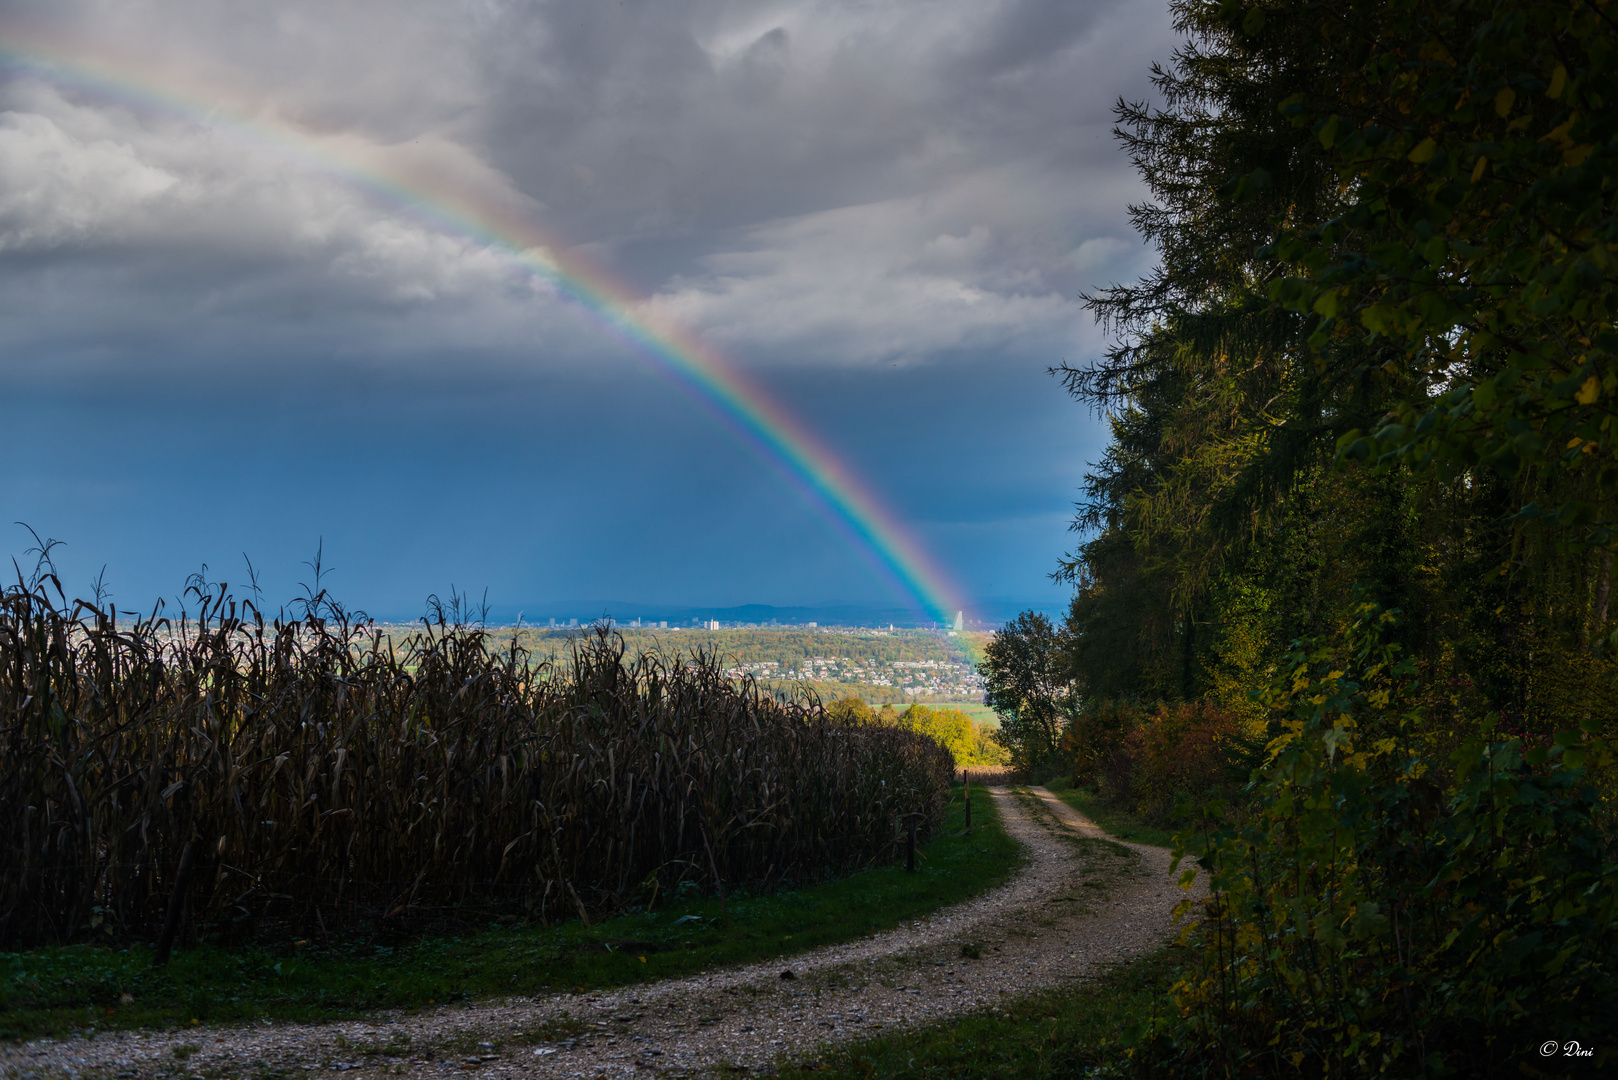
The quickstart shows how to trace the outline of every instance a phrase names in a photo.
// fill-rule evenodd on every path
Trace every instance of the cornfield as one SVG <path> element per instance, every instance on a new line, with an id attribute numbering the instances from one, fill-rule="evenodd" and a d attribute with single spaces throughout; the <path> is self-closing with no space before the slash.
<path id="1" fill-rule="evenodd" d="M 347 927 L 407 926 L 461 910 L 550 921 L 657 902 L 675 890 L 761 889 L 849 872 L 894 858 L 898 820 L 917 812 L 925 832 L 941 822 L 953 761 L 935 742 L 903 729 L 836 722 L 812 700 L 784 701 L 721 674 L 718 657 L 635 656 L 603 629 L 559 659 L 538 659 L 516 645 L 497 652 L 479 627 L 439 618 L 398 643 L 320 597 L 303 618 L 266 620 L 251 604 L 197 589 L 200 617 L 139 618 L 120 628 L 116 610 L 46 592 L 52 580 L 0 593 L 0 819 L 13 823 L 0 833 L 0 946 L 11 948 L 107 935 L 148 939 L 179 911 L 191 936 L 315 935 Z"/>

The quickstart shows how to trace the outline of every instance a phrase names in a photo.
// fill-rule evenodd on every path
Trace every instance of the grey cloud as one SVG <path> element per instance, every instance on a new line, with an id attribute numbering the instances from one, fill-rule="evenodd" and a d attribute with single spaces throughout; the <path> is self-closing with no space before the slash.
<path id="1" fill-rule="evenodd" d="M 301 0 L 263 4 L 215 0 L 36 0 L 0 4 L 0 21 L 16 45 L 37 45 L 100 69 L 145 71 L 164 89 L 204 101 L 272 107 L 316 131 L 359 130 L 376 140 L 395 141 L 442 129 L 480 104 L 479 60 L 468 47 L 484 4 L 409 0 Z"/>
<path id="2" fill-rule="evenodd" d="M 673 600 L 786 602 L 857 593 L 891 600 L 811 499 L 595 317 L 453 218 L 464 202 L 529 222 L 599 261 L 644 296 L 647 313 L 684 320 L 769 385 L 981 593 L 1042 589 L 1094 430 L 1042 370 L 1100 345 L 1076 294 L 1138 273 L 1152 256 L 1129 231 L 1123 208 L 1141 192 L 1108 133 L 1114 98 L 1147 94 L 1147 68 L 1174 45 L 1161 0 L 757 0 L 277 0 L 0 0 L 0 34 L 9 46 L 60 57 L 92 77 L 0 67 L 0 391 L 27 421 L 28 452 L 0 467 L 5 512 L 72 541 L 75 560 L 114 550 L 129 594 L 176 582 L 199 561 L 253 556 L 295 569 L 323 533 L 365 569 L 359 604 L 406 608 L 451 577 L 513 602 L 592 589 Z M 219 501 L 206 530 L 179 538 L 174 524 L 207 498 Z M 67 453 L 52 449 L 75 426 L 90 432 Z"/>
<path id="3" fill-rule="evenodd" d="M 1100 344 L 1099 334 L 1075 295 L 1098 278 L 1120 280 L 1144 269 L 1147 250 L 1112 236 L 1090 237 L 1068 223 L 1084 219 L 1082 200 L 1108 190 L 1105 179 L 1052 192 L 1043 174 L 1007 167 L 957 177 L 925 195 L 809 214 L 747 230 L 739 249 L 703 256 L 699 273 L 674 279 L 652 304 L 744 351 L 846 362 L 915 362 L 939 353 L 965 350 L 1055 356 Z"/>
<path id="4" fill-rule="evenodd" d="M 175 176 L 140 159 L 128 145 L 107 139 L 77 140 L 47 117 L 38 114 L 0 113 L 0 251 L 44 250 L 85 244 L 106 231 L 123 231 L 131 217 L 180 182 Z"/>
<path id="5" fill-rule="evenodd" d="M 661 17 L 639 20 L 623 5 L 529 5 L 506 9 L 512 22 L 543 9 L 546 18 L 493 29 L 501 39 L 489 77 L 492 101 L 483 138 L 493 156 L 590 237 L 631 239 L 649 232 L 701 231 L 923 192 L 951 171 L 1013 160 L 1073 159 L 1089 127 L 1101 135 L 1110 121 L 1111 94 L 1074 93 L 1101 72 L 1116 70 L 1129 89 L 1144 89 L 1144 59 L 1165 39 L 1162 13 L 1138 4 L 895 2 L 875 8 L 852 4 L 729 5 L 679 2 L 652 5 Z"/>
<path id="6" fill-rule="evenodd" d="M 737 5 L 706 0 L 606 4 L 563 2 L 233 4 L 211 0 L 14 4 L 4 19 L 54 47 L 230 110 L 294 128 L 316 154 L 332 150 L 434 190 L 474 191 L 477 203 L 503 205 L 592 252 L 673 311 L 737 349 L 812 362 L 868 360 L 1021 341 L 1041 349 L 1088 341 L 1074 298 L 1085 271 L 1125 277 L 1140 253 L 1093 243 L 1121 240 L 1119 212 L 1132 184 L 1104 134 L 1114 84 L 1140 86 L 1149 51 L 1163 39 L 1162 14 L 1140 4 L 962 0 Z M 211 280 L 205 314 L 257 307 L 340 323 L 355 309 L 438 311 L 444 341 L 463 333 L 468 306 L 504 325 L 567 320 L 544 301 L 502 285 L 501 258 L 329 176 L 190 117 L 175 119 L 69 88 L 61 96 L 26 79 L 5 91 L 11 110 L 0 122 L 0 250 L 115 248 L 120 258 L 160 252 L 175 285 L 197 303 L 186 269 Z M 1075 92 L 1103 74 L 1107 94 Z"/>

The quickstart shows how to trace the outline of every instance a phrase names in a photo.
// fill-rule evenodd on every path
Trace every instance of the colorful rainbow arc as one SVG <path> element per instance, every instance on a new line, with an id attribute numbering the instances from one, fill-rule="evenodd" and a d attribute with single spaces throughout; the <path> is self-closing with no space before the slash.
<path id="1" fill-rule="evenodd" d="M 520 271 L 546 281 L 616 335 L 632 343 L 662 371 L 711 408 L 754 449 L 792 477 L 829 518 L 855 540 L 857 549 L 926 614 L 945 620 L 965 605 L 949 578 L 905 527 L 839 459 L 786 411 L 690 330 L 640 313 L 641 302 L 629 288 L 543 232 L 521 212 L 446 185 L 443 191 L 431 191 L 420 181 L 321 142 L 285 122 L 249 118 L 186 99 L 153 81 L 66 59 L 60 50 L 18 47 L 11 35 L 0 34 L 0 66 L 54 85 L 68 86 L 213 128 L 221 128 L 268 147 L 311 168 L 369 192 L 437 227 L 501 254 Z"/>

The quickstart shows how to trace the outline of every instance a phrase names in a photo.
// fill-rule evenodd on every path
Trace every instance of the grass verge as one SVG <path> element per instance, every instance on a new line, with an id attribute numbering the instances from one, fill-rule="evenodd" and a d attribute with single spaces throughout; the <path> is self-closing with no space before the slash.
<path id="1" fill-rule="evenodd" d="M 1047 789 L 1118 839 L 1166 848 L 1173 848 L 1173 830 L 1152 825 L 1127 811 L 1112 807 L 1101 800 L 1092 789 L 1073 786 L 1066 778 L 1057 778 L 1046 784 Z"/>
<path id="2" fill-rule="evenodd" d="M 1036 993 L 1004 1004 L 998 1009 L 923 1028 L 845 1045 L 814 1060 L 785 1066 L 778 1075 L 783 1080 L 881 1077 L 885 1080 L 973 1080 L 977 1078 L 1032 1080 L 1085 1076 L 1098 1067 L 1121 1064 L 1125 1045 L 1165 1015 L 1168 989 L 1179 976 L 1189 953 L 1170 947 L 1085 981 Z"/>
<path id="3" fill-rule="evenodd" d="M 294 943 L 283 950 L 227 948 L 208 944 L 176 954 L 166 969 L 152 969 L 150 948 L 79 945 L 0 955 L 0 1038 L 17 1039 L 79 1031 L 237 1022 L 262 1018 L 303 1021 L 336 1020 L 383 1008 L 414 1008 L 482 998 L 613 987 L 647 982 L 779 957 L 875 933 L 968 898 L 1001 883 L 1022 863 L 1022 850 L 1006 832 L 988 793 L 975 786 L 972 794 L 974 830 L 964 833 L 964 805 L 957 785 L 944 827 L 921 849 L 917 873 L 890 866 L 788 892 L 759 896 L 731 896 L 723 918 L 719 900 L 694 898 L 597 922 L 499 927 L 448 937 L 425 938 L 393 947 L 356 939 L 322 950 Z"/>

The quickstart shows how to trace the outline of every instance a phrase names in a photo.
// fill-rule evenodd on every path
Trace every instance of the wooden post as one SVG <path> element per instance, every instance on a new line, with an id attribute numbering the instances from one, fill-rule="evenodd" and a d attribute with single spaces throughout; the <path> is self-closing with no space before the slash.
<path id="1" fill-rule="evenodd" d="M 968 832 L 972 828 L 971 818 L 971 800 L 970 777 L 968 773 L 965 788 L 965 827 Z"/>
<path id="2" fill-rule="evenodd" d="M 916 835 L 917 831 L 917 815 L 913 813 L 908 816 L 907 845 L 907 872 L 915 872 Z"/>
<path id="3" fill-rule="evenodd" d="M 165 920 L 158 939 L 153 959 L 154 968 L 166 966 L 170 956 L 172 945 L 182 917 L 195 860 L 196 844 L 194 840 L 186 843 L 182 851 Z"/>

